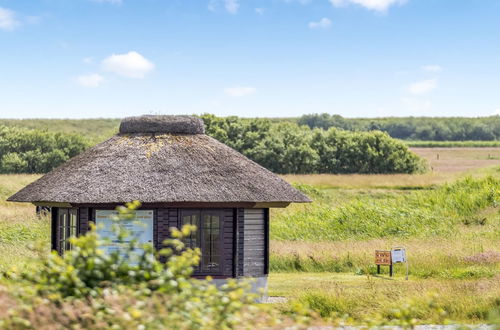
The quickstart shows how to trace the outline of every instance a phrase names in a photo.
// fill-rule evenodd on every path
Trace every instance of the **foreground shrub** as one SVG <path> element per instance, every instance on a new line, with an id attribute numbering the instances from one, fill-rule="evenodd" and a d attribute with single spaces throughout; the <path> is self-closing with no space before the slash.
<path id="1" fill-rule="evenodd" d="M 191 278 L 193 267 L 199 263 L 199 251 L 186 248 L 181 240 L 196 228 L 186 226 L 180 230 L 172 230 L 173 239 L 165 241 L 167 247 L 158 253 L 168 257 L 168 261 L 162 264 L 152 246 L 147 244 L 140 247 L 142 252 L 133 263 L 124 255 L 117 252 L 106 254 L 100 248 L 103 242 L 94 231 L 90 231 L 86 236 L 70 239 L 74 249 L 65 253 L 62 257 L 54 253 L 49 256 L 34 270 L 23 274 L 11 273 L 5 274 L 21 288 L 14 291 L 15 295 L 9 298 L 15 301 L 8 314 L 3 316 L 0 324 L 1 328 L 39 328 L 45 326 L 49 328 L 142 328 L 217 329 L 231 328 L 243 322 L 253 322 L 254 314 L 264 313 L 255 304 L 256 296 L 248 293 L 246 284 L 232 281 L 217 288 L 210 280 L 202 281 Z M 119 208 L 120 218 L 131 217 L 138 203 L 134 203 L 125 208 Z M 139 247 L 134 240 L 127 247 L 129 257 Z M 125 243 L 126 231 L 118 231 L 118 238 Z M 264 316 L 263 320 L 273 320 Z"/>

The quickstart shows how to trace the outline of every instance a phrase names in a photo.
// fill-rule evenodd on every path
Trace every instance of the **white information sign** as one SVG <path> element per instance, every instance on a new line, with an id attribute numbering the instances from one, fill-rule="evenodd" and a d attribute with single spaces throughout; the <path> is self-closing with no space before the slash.
<path id="1" fill-rule="evenodd" d="M 128 258 L 134 263 L 133 256 L 129 255 L 124 255 L 127 253 L 126 248 L 131 241 L 136 239 L 140 246 L 145 243 L 153 244 L 153 234 L 154 214 L 152 210 L 140 210 L 135 212 L 135 218 L 124 220 L 114 220 L 118 214 L 118 212 L 113 210 L 96 210 L 96 230 L 100 237 L 107 240 L 106 244 L 100 247 L 108 254 L 117 251 Z M 117 235 L 113 230 L 113 226 L 119 226 L 122 228 L 127 230 L 129 234 L 125 239 L 126 240 L 119 241 Z M 140 248 L 137 249 L 137 255 L 141 254 L 144 251 Z"/>
<path id="2" fill-rule="evenodd" d="M 405 249 L 401 248 L 394 248 L 393 250 L 392 248 L 391 255 L 392 263 L 401 263 L 406 262 L 406 256 Z"/>

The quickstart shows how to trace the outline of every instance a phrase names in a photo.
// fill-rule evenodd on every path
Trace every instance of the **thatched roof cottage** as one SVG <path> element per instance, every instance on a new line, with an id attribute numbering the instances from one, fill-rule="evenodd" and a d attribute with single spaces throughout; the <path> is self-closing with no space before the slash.
<path id="1" fill-rule="evenodd" d="M 7 200 L 17 202 L 29 202 L 39 206 L 50 206 L 52 211 L 52 248 L 62 254 L 72 247 L 67 238 L 87 233 L 90 222 L 106 225 L 115 207 L 124 203 L 137 200 L 143 204 L 136 217 L 145 224 L 145 228 L 138 230 L 139 241 L 152 242 L 157 249 L 169 235 L 169 227 L 180 227 L 186 223 L 195 224 L 199 229 L 190 239 L 191 246 L 200 248 L 202 253 L 201 263 L 195 273 L 196 276 L 211 276 L 218 279 L 248 277 L 257 278 L 260 286 L 266 286 L 269 267 L 269 207 L 284 207 L 293 202 L 311 202 L 307 197 L 276 175 L 227 146 L 204 134 L 204 125 L 201 119 L 189 116 L 143 116 L 124 119 L 121 123 L 119 134 L 79 155 L 13 195 Z"/>

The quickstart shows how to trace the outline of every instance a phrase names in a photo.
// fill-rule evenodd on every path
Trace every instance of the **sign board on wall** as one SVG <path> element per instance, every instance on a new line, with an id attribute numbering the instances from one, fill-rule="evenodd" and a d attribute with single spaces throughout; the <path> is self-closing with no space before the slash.
<path id="1" fill-rule="evenodd" d="M 135 212 L 135 218 L 123 220 L 114 220 L 118 214 L 118 212 L 113 210 L 96 210 L 96 230 L 100 237 L 107 240 L 106 244 L 101 246 L 102 250 L 109 254 L 117 251 L 124 256 L 127 253 L 126 248 L 130 242 L 135 239 L 141 245 L 147 243 L 153 244 L 153 236 L 154 214 L 153 210 L 140 210 Z M 120 241 L 113 229 L 114 225 L 119 226 L 129 232 L 129 235 L 124 240 Z M 141 254 L 144 251 L 141 249 L 137 249 L 137 255 Z M 133 256 L 126 256 L 129 258 L 133 258 Z"/>

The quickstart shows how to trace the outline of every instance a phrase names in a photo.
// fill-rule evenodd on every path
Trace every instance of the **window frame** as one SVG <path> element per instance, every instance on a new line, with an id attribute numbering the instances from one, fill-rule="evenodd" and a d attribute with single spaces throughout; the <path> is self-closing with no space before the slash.
<path id="1" fill-rule="evenodd" d="M 57 252 L 61 255 L 63 255 L 65 251 L 72 250 L 73 248 L 72 244 L 68 241 L 72 237 L 79 237 L 79 216 L 77 208 L 58 208 L 56 217 L 57 227 L 56 225 L 57 230 L 56 241 Z"/>
<path id="2" fill-rule="evenodd" d="M 199 220 L 199 224 L 195 233 L 197 242 L 196 246 L 190 243 L 191 237 L 183 240 L 187 247 L 194 248 L 199 248 L 201 252 L 200 262 L 194 271 L 194 275 L 213 274 L 222 274 L 224 267 L 224 254 L 225 256 L 223 237 L 224 239 L 224 226 L 223 209 L 180 209 L 179 220 L 179 229 L 184 225 L 184 217 L 196 215 Z M 209 255 L 218 255 L 219 261 L 218 266 L 208 270 L 205 262 L 207 255 L 207 248 L 206 244 L 207 236 L 205 231 L 206 227 L 205 218 L 207 216 L 217 216 L 219 220 L 218 232 L 217 236 L 218 240 L 217 248 L 219 249 L 218 253 L 212 253 Z M 211 243 L 209 249 L 212 250 L 213 246 Z M 212 230 L 213 226 L 210 226 L 210 230 Z"/>

